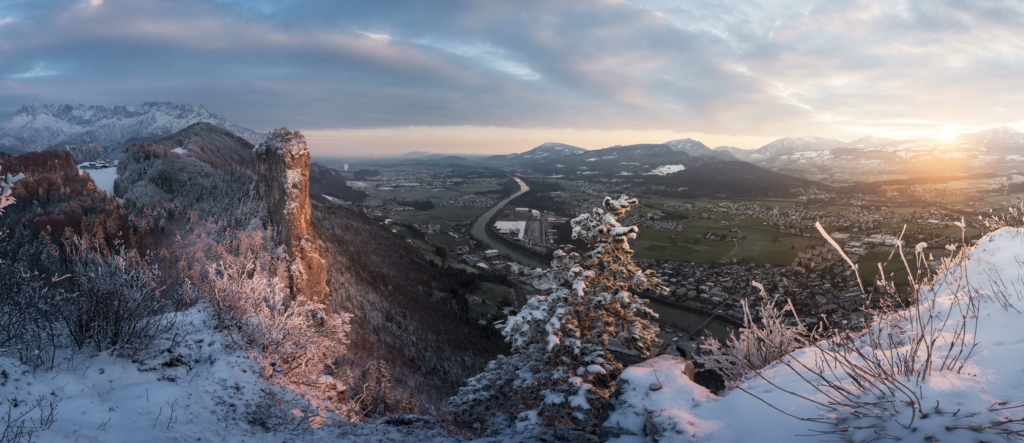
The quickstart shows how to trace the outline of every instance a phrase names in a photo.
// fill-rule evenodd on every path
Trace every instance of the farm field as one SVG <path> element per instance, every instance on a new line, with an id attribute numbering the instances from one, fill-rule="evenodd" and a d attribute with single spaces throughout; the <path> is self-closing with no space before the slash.
<path id="1" fill-rule="evenodd" d="M 397 221 L 402 223 L 423 224 L 440 224 L 444 230 L 451 227 L 453 223 L 470 222 L 489 208 L 463 207 L 437 207 L 426 211 L 419 211 L 415 210 L 403 211 L 397 211 L 392 214 L 392 218 Z"/>
<path id="2" fill-rule="evenodd" d="M 480 298 L 478 303 L 469 303 L 469 316 L 472 318 L 486 318 L 497 313 L 499 309 L 499 303 L 503 299 L 511 303 L 513 299 L 513 294 L 510 288 L 498 284 L 487 282 L 483 282 L 479 291 L 473 293 L 472 296 Z"/>
<path id="3" fill-rule="evenodd" d="M 691 261 L 699 263 L 713 263 L 725 258 L 739 258 L 751 263 L 785 265 L 791 264 L 801 249 L 811 245 L 820 244 L 823 240 L 806 237 L 788 235 L 773 231 L 758 219 L 739 220 L 733 225 L 722 225 L 718 223 L 698 220 L 691 223 L 681 232 L 645 228 L 641 228 L 637 238 L 632 244 L 638 258 L 680 261 Z M 727 235 L 733 239 L 725 240 L 695 239 L 707 232 Z M 746 238 L 737 238 L 741 235 Z"/>

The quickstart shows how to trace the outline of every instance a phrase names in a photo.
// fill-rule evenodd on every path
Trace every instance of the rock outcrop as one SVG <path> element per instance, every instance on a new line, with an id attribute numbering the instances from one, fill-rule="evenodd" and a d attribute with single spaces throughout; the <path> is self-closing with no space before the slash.
<path id="1" fill-rule="evenodd" d="M 289 286 L 293 298 L 322 303 L 326 300 L 326 264 L 321 255 L 322 247 L 312 231 L 309 189 L 310 155 L 302 133 L 281 128 L 271 132 L 253 151 L 256 157 L 257 193 L 267 205 L 269 219 L 274 229 L 279 243 L 287 247 L 289 256 Z"/>

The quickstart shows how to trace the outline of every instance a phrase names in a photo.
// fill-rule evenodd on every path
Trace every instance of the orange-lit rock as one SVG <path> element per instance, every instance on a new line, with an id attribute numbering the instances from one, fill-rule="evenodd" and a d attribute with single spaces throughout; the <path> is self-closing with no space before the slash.
<path id="1" fill-rule="evenodd" d="M 323 303 L 326 296 L 326 265 L 320 254 L 322 247 L 312 233 L 309 188 L 310 154 L 302 134 L 284 127 L 270 132 L 264 141 L 255 148 L 257 176 L 257 192 L 266 204 L 270 221 L 276 233 L 278 242 L 288 248 L 290 288 L 293 298 Z"/>

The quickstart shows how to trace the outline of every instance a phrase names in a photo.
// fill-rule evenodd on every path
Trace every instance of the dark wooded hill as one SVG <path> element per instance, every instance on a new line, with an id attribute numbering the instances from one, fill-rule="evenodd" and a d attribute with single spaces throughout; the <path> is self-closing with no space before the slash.
<path id="1" fill-rule="evenodd" d="M 718 161 L 704 163 L 685 170 L 652 180 L 651 183 L 659 183 L 665 187 L 663 194 L 688 197 L 715 195 L 742 198 L 789 198 L 797 195 L 793 190 L 798 188 L 807 189 L 830 190 L 830 186 L 818 182 L 768 170 L 749 163 L 736 161 Z"/>

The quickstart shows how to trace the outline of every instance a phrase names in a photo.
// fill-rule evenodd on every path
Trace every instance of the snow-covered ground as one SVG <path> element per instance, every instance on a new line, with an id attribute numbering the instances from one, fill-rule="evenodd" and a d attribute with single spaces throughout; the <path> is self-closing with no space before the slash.
<path id="1" fill-rule="evenodd" d="M 671 356 L 662 356 L 629 368 L 621 375 L 622 405 L 612 413 L 605 427 L 620 435 L 611 442 L 735 442 L 742 441 L 781 442 L 800 441 L 799 435 L 812 436 L 809 441 L 824 439 L 839 441 L 852 436 L 857 441 L 867 441 L 882 434 L 904 441 L 970 441 L 1007 439 L 995 432 L 947 428 L 953 426 L 982 426 L 1009 419 L 1020 419 L 1024 412 L 1024 329 L 1020 326 L 1024 318 L 1024 302 L 1021 298 L 1024 273 L 1020 255 L 1024 253 L 1024 229 L 1005 228 L 984 237 L 970 254 L 966 267 L 966 280 L 983 297 L 977 329 L 967 328 L 968 342 L 978 343 L 962 372 L 936 370 L 920 385 L 919 393 L 925 417 L 917 416 L 909 429 L 901 424 L 910 424 L 906 406 L 890 420 L 874 424 L 878 427 L 843 435 L 816 434 L 834 430 L 831 425 L 798 420 L 781 412 L 812 419 L 830 419 L 848 413 L 843 411 L 827 413 L 822 407 L 782 391 L 789 391 L 826 404 L 828 400 L 803 379 L 815 380 L 813 375 L 803 370 L 798 373 L 779 362 L 762 370 L 764 379 L 749 375 L 739 386 L 760 398 L 735 389 L 719 398 L 685 377 L 682 362 Z M 937 296 L 936 315 L 953 309 L 954 318 L 961 315 L 952 291 L 943 283 L 931 287 Z M 795 352 L 787 361 L 799 360 L 813 367 L 821 353 L 813 347 Z M 1017 307 L 1005 308 L 996 301 L 1001 292 Z M 1008 423 L 1002 427 L 1019 430 L 1024 429 L 1020 423 Z M 661 383 L 662 390 L 650 390 L 651 383 Z"/>
<path id="2" fill-rule="evenodd" d="M 666 175 L 685 170 L 685 165 L 664 165 L 656 168 L 651 171 L 646 175 Z"/>
<path id="3" fill-rule="evenodd" d="M 87 170 L 81 171 L 89 174 L 98 188 L 106 191 L 109 195 L 113 195 L 114 182 L 117 176 L 117 167 L 107 167 L 109 168 Z"/>
<path id="4" fill-rule="evenodd" d="M 115 443 L 207 441 L 228 442 L 382 442 L 400 441 L 443 442 L 455 441 L 432 420 L 422 417 L 402 417 L 383 423 L 346 424 L 336 417 L 328 417 L 316 431 L 310 428 L 311 415 L 301 398 L 265 380 L 257 363 L 244 353 L 233 350 L 215 329 L 210 308 L 202 304 L 178 315 L 184 335 L 183 345 L 146 363 L 139 364 L 107 354 L 85 357 L 67 357 L 55 369 L 33 372 L 9 358 L 0 358 L 0 414 L 16 404 L 12 411 L 26 410 L 39 398 L 58 401 L 56 418 L 50 428 L 36 433 L 34 442 L 96 442 Z M 38 422 L 38 412 L 34 411 L 25 418 Z"/>
<path id="5" fill-rule="evenodd" d="M 205 303 L 178 314 L 181 344 L 142 364 L 107 354 L 63 357 L 55 368 L 33 371 L 10 359 L 0 358 L 0 415 L 10 407 L 17 413 L 41 398 L 43 402 L 58 401 L 54 425 L 35 434 L 36 442 L 173 442 L 196 441 L 245 442 L 281 441 L 304 442 L 382 442 L 393 441 L 448 442 L 465 440 L 452 436 L 432 419 L 421 417 L 399 417 L 376 423 L 347 424 L 338 417 L 315 417 L 300 397 L 266 380 L 250 356 L 231 347 L 229 339 L 216 329 L 211 310 Z M 831 430 L 830 426 L 796 419 L 779 412 L 810 418 L 829 418 L 819 406 L 782 391 L 789 391 L 823 402 L 823 396 L 800 378 L 809 374 L 797 373 L 780 363 L 763 370 L 764 379 L 748 376 L 739 386 L 762 399 L 735 389 L 719 398 L 687 379 L 683 362 L 669 355 L 626 368 L 620 379 L 621 395 L 604 428 L 613 433 L 612 442 L 799 442 L 797 435 L 815 435 L 808 442 L 830 437 L 812 433 Z M 1020 255 L 1024 254 L 1024 230 L 1007 228 L 984 237 L 970 254 L 966 272 L 972 286 L 984 296 L 977 329 L 966 331 L 978 344 L 963 372 L 935 371 L 919 388 L 930 416 L 918 419 L 910 430 L 894 422 L 884 424 L 883 431 L 906 441 L 928 441 L 929 436 L 944 441 L 996 440 L 996 436 L 962 429 L 947 430 L 947 425 L 967 426 L 1023 416 L 1024 392 L 1024 313 L 1001 307 L 993 297 L 1002 290 L 1019 309 L 1024 309 L 1017 290 L 1024 280 Z M 939 311 L 955 305 L 947 287 L 935 286 Z M 819 356 L 817 349 L 807 348 L 789 356 L 809 364 Z M 523 436 L 506 436 L 481 440 L 489 442 L 522 440 Z M 38 422 L 38 411 L 25 417 Z M 650 390 L 655 382 L 662 388 Z"/>

